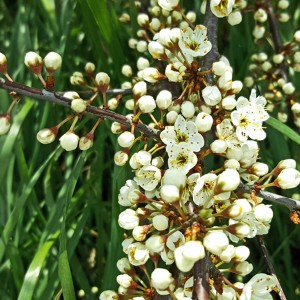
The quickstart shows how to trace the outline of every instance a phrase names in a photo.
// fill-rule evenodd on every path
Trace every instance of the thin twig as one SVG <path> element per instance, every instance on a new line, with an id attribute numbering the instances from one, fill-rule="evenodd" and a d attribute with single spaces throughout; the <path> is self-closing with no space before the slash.
<path id="1" fill-rule="evenodd" d="M 239 191 L 247 193 L 252 193 L 250 192 L 255 191 L 256 195 L 265 199 L 265 200 L 285 206 L 291 211 L 296 211 L 300 210 L 300 201 L 299 201 L 286 197 L 269 192 L 261 190 L 255 190 L 252 186 L 248 186 L 243 184 L 240 184 L 238 188 Z"/>
<path id="2" fill-rule="evenodd" d="M 256 237 L 259 243 L 258 243 L 260 248 L 261 248 L 264 258 L 267 264 L 267 268 L 269 273 L 270 274 L 274 277 L 277 283 L 277 287 L 279 290 L 279 292 L 278 293 L 281 300 L 287 300 L 287 299 L 281 286 L 277 276 L 273 265 L 267 248 L 265 243 L 265 239 L 263 235 L 258 235 Z"/>
<path id="3" fill-rule="evenodd" d="M 0 77 L 0 88 L 10 91 L 16 92 L 17 94 L 44 101 L 46 101 L 61 105 L 61 106 L 70 107 L 71 105 L 71 100 L 62 96 L 58 93 L 48 91 L 44 89 L 40 89 L 34 88 L 14 82 L 8 81 Z M 132 124 L 131 120 L 130 120 L 124 116 L 109 110 L 98 108 L 94 106 L 87 106 L 86 113 L 102 118 L 105 118 L 114 121 L 118 122 L 130 128 Z M 160 136 L 159 138 L 160 130 L 153 129 L 146 125 L 139 122 L 135 127 L 137 131 L 142 132 L 146 137 L 154 139 L 160 141 Z"/>

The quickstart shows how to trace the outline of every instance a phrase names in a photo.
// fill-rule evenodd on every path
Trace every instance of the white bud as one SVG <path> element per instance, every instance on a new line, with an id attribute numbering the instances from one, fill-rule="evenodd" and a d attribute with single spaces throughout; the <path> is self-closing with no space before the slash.
<path id="1" fill-rule="evenodd" d="M 139 225 L 139 217 L 137 216 L 135 211 L 131 209 L 127 209 L 120 213 L 120 214 L 118 218 L 118 223 L 120 227 L 126 230 L 131 230 L 135 228 L 135 227 Z"/>
<path id="2" fill-rule="evenodd" d="M 155 30 L 155 32 L 159 30 L 161 26 L 161 23 L 159 19 L 157 18 L 152 18 L 151 22 L 150 23 L 150 27 L 154 32 Z"/>
<path id="3" fill-rule="evenodd" d="M 7 60 L 6 56 L 2 53 L 0 51 L 0 73 L 7 73 Z"/>
<path id="4" fill-rule="evenodd" d="M 300 30 L 297 30 L 294 34 L 294 39 L 298 44 L 300 41 Z"/>
<path id="5" fill-rule="evenodd" d="M 155 101 L 153 97 L 148 95 L 143 95 L 145 96 L 140 97 L 137 103 L 141 112 L 144 113 L 152 113 L 156 107 L 156 105 Z"/>
<path id="6" fill-rule="evenodd" d="M 94 72 L 95 70 L 95 64 L 94 64 L 90 62 L 88 62 L 87 64 L 86 62 L 85 69 L 84 67 L 86 73 L 90 74 Z"/>
<path id="7" fill-rule="evenodd" d="M 44 144 L 48 144 L 52 143 L 55 139 L 57 135 L 57 128 L 55 127 L 53 128 L 45 128 L 41 130 L 37 133 L 37 139 L 40 143 Z M 1 124 L 0 126 L 1 129 Z M 0 133 L 1 135 L 1 131 Z M 1 120 L 0 122 L 1 123 Z"/>
<path id="8" fill-rule="evenodd" d="M 285 84 L 284 84 L 282 88 L 283 92 L 288 95 L 290 95 L 294 93 L 295 92 L 295 88 L 293 84 L 290 82 Z"/>
<path id="9" fill-rule="evenodd" d="M 161 168 L 164 164 L 164 160 L 162 156 L 158 156 L 158 157 L 153 158 L 151 164 L 156 167 L 159 168 Z"/>
<path id="10" fill-rule="evenodd" d="M 174 290 L 175 287 L 174 282 L 174 278 L 173 278 L 171 273 L 168 270 L 160 268 L 155 268 L 151 275 L 151 282 L 152 286 L 158 291 L 159 294 L 159 291 L 163 291 L 169 289 Z"/>
<path id="11" fill-rule="evenodd" d="M 250 172 L 258 176 L 263 176 L 267 174 L 269 170 L 269 168 L 267 164 L 259 162 L 257 162 L 253 164 L 250 168 Z"/>
<path id="12" fill-rule="evenodd" d="M 226 151 L 227 147 L 227 145 L 225 141 L 223 140 L 217 139 L 219 140 L 215 140 L 210 144 L 210 148 L 213 153 L 224 153 Z"/>
<path id="13" fill-rule="evenodd" d="M 50 52 L 45 56 L 44 60 L 44 64 L 48 73 L 52 73 L 61 67 L 62 62 L 62 58 L 61 57 L 58 53 L 54 52 Z"/>
<path id="14" fill-rule="evenodd" d="M 287 168 L 291 168 L 295 169 L 296 167 L 296 161 L 293 159 L 284 159 L 286 160 L 281 160 L 276 167 L 276 169 L 278 169 L 280 171 Z"/>
<path id="15" fill-rule="evenodd" d="M 161 59 L 165 57 L 165 49 L 160 43 L 155 41 L 151 41 L 148 45 L 148 50 L 150 54 L 151 54 L 153 58 L 157 59 Z"/>
<path id="16" fill-rule="evenodd" d="M 101 72 L 100 72 L 96 74 L 95 80 L 96 84 L 100 87 L 103 92 L 105 92 L 108 87 L 108 86 L 110 82 L 110 78 L 107 73 Z"/>
<path id="17" fill-rule="evenodd" d="M 186 182 L 187 178 L 185 174 L 182 172 L 175 169 L 167 169 L 164 174 L 163 180 L 162 183 L 164 185 L 174 185 L 178 187 L 178 189 L 179 189 L 186 186 Z"/>
<path id="18" fill-rule="evenodd" d="M 178 6 L 179 2 L 179 0 L 174 0 L 170 1 L 166 0 L 158 0 L 158 5 L 162 8 L 167 11 L 171 11 Z"/>
<path id="19" fill-rule="evenodd" d="M 138 52 L 143 53 L 145 53 L 147 51 L 148 45 L 146 41 L 142 40 L 140 41 L 138 41 L 137 46 L 136 48 Z"/>
<path id="20" fill-rule="evenodd" d="M 289 7 L 289 1 L 287 0 L 280 0 L 277 5 L 278 5 L 278 8 L 283 9 L 285 9 Z"/>
<path id="21" fill-rule="evenodd" d="M 119 298 L 118 294 L 115 291 L 111 290 L 108 290 L 104 291 L 100 294 L 99 299 L 102 300 L 118 300 Z"/>
<path id="22" fill-rule="evenodd" d="M 151 159 L 151 154 L 148 152 L 144 150 L 141 150 L 133 154 L 129 162 L 130 165 L 132 169 L 136 169 L 140 168 L 144 165 L 150 165 Z"/>
<path id="23" fill-rule="evenodd" d="M 147 91 L 147 84 L 143 81 L 141 81 L 137 83 L 133 86 L 133 95 L 137 98 L 138 98 L 142 96 L 146 95 Z"/>
<path id="24" fill-rule="evenodd" d="M 229 243 L 228 237 L 227 236 L 223 231 L 219 230 L 212 230 L 214 231 L 209 231 L 205 236 L 203 240 L 203 244 L 206 249 L 213 254 L 218 255 L 219 255 L 228 247 Z"/>
<path id="25" fill-rule="evenodd" d="M 255 217 L 259 222 L 270 223 L 273 217 L 273 212 L 271 208 L 271 205 L 260 204 L 254 207 L 254 213 Z"/>
<path id="26" fill-rule="evenodd" d="M 232 84 L 231 88 L 231 92 L 235 94 L 239 93 L 242 89 L 243 87 L 243 83 L 241 81 L 235 80 L 237 81 L 233 81 Z"/>
<path id="27" fill-rule="evenodd" d="M 288 13 L 282 13 L 278 16 L 280 17 L 278 18 L 280 22 L 284 23 L 289 21 L 290 17 Z"/>
<path id="28" fill-rule="evenodd" d="M 264 36 L 265 32 L 265 27 L 256 25 L 253 31 L 253 35 L 256 39 L 260 39 Z"/>
<path id="29" fill-rule="evenodd" d="M 152 83 L 156 83 L 162 76 L 162 75 L 156 68 L 150 67 L 149 68 L 145 68 L 142 72 L 142 76 L 145 81 Z"/>
<path id="30" fill-rule="evenodd" d="M 122 69 L 121 71 L 123 75 L 127 77 L 131 77 L 132 75 L 132 69 L 130 65 L 123 65 Z"/>
<path id="31" fill-rule="evenodd" d="M 188 259 L 184 256 L 183 255 L 183 246 L 178 246 L 180 247 L 176 247 L 174 253 L 175 262 L 178 269 L 183 272 L 187 272 L 191 270 L 192 269 L 194 265 L 194 261 Z"/>
<path id="32" fill-rule="evenodd" d="M 300 112 L 300 103 L 294 103 L 291 108 L 291 109 L 295 114 L 299 114 Z"/>
<path id="33" fill-rule="evenodd" d="M 205 257 L 205 250 L 203 245 L 201 241 L 187 241 L 182 247 L 182 254 L 185 258 L 194 262 L 195 262 Z"/>
<path id="34" fill-rule="evenodd" d="M 129 47 L 132 49 L 136 49 L 138 41 L 135 39 L 134 38 L 130 38 L 128 42 Z"/>
<path id="35" fill-rule="evenodd" d="M 218 76 L 222 76 L 225 72 L 226 68 L 226 64 L 222 61 L 218 61 L 218 62 L 213 63 L 212 68 L 213 73 Z"/>
<path id="36" fill-rule="evenodd" d="M 118 284 L 124 288 L 129 288 L 132 284 L 133 283 L 134 283 L 133 279 L 127 274 L 121 274 L 116 277 L 116 282 L 117 280 Z"/>
<path id="37" fill-rule="evenodd" d="M 29 68 L 36 74 L 42 73 L 41 72 L 43 62 L 42 58 L 36 53 L 31 51 L 31 52 L 26 53 L 24 61 L 25 65 Z"/>
<path id="38" fill-rule="evenodd" d="M 139 26 L 143 27 L 148 25 L 149 23 L 149 16 L 146 14 L 142 13 L 137 16 L 137 21 L 139 25 Z"/>
<path id="39" fill-rule="evenodd" d="M 10 123 L 10 117 L 7 113 L 6 115 L 1 115 L 0 118 L 0 135 L 4 135 L 4 134 L 8 133 L 8 132 L 10 129 L 11 124 Z"/>
<path id="40" fill-rule="evenodd" d="M 124 131 L 126 132 L 121 133 L 117 140 L 119 145 L 122 147 L 127 148 L 132 146 L 134 142 L 135 138 L 134 134 L 128 131 Z"/>
<path id="41" fill-rule="evenodd" d="M 225 262 L 227 262 L 227 263 L 231 261 L 231 260 L 235 255 L 235 247 L 232 245 L 228 245 L 227 248 L 222 251 L 220 255 L 220 259 Z"/>
<path id="42" fill-rule="evenodd" d="M 144 69 L 149 67 L 150 65 L 149 61 L 145 58 L 141 57 L 139 57 L 137 61 L 137 66 L 138 70 L 144 70 Z"/>
<path id="43" fill-rule="evenodd" d="M 235 253 L 234 260 L 240 262 L 244 261 L 249 257 L 250 253 L 250 252 L 249 248 L 243 245 L 239 246 L 235 248 Z"/>
<path id="44" fill-rule="evenodd" d="M 132 233 L 133 238 L 137 241 L 144 241 L 146 239 L 148 231 L 148 226 L 137 226 L 133 228 Z"/>
<path id="45" fill-rule="evenodd" d="M 116 98 L 112 98 L 108 100 L 107 105 L 110 110 L 116 110 L 118 106 L 119 103 L 117 99 Z"/>
<path id="46" fill-rule="evenodd" d="M 220 193 L 225 192 L 232 191 L 236 189 L 240 183 L 240 177 L 239 173 L 235 170 L 231 169 L 227 169 L 218 175 L 215 190 L 217 194 Z"/>
<path id="47" fill-rule="evenodd" d="M 235 235 L 240 238 L 244 238 L 248 236 L 250 233 L 250 229 L 249 225 L 248 225 L 244 223 L 235 223 L 231 225 L 229 225 L 226 229 L 227 231 L 232 234 Z"/>
<path id="48" fill-rule="evenodd" d="M 273 62 L 277 64 L 283 63 L 281 62 L 284 60 L 284 56 L 281 54 L 277 54 L 273 56 Z"/>
<path id="49" fill-rule="evenodd" d="M 76 99 L 75 99 L 71 101 L 71 109 L 76 112 L 79 113 L 81 113 L 85 111 L 87 106 L 87 102 L 80 98 Z"/>
<path id="50" fill-rule="evenodd" d="M 247 76 L 249 77 L 245 77 L 244 79 L 244 83 L 246 87 L 252 87 L 254 83 L 254 81 L 253 77 Z"/>
<path id="51" fill-rule="evenodd" d="M 206 86 L 202 91 L 202 96 L 206 104 L 210 106 L 214 106 L 218 104 L 221 101 L 222 97 L 220 91 L 217 86 Z"/>
<path id="52" fill-rule="evenodd" d="M 119 272 L 124 273 L 125 273 L 129 272 L 132 268 L 128 260 L 128 258 L 124 257 L 120 259 L 119 259 L 116 264 L 119 271 Z"/>
<path id="53" fill-rule="evenodd" d="M 147 248 L 150 252 L 151 254 L 154 253 L 159 253 L 164 250 L 165 243 L 163 237 L 159 235 L 152 235 L 146 240 L 145 244 Z"/>
<path id="54" fill-rule="evenodd" d="M 227 168 L 232 169 L 238 170 L 240 167 L 240 163 L 235 159 L 229 159 L 225 161 L 224 164 L 224 168 L 227 169 Z"/>
<path id="55" fill-rule="evenodd" d="M 240 11 L 235 11 L 237 12 L 232 12 L 227 18 L 228 23 L 232 26 L 234 26 L 240 24 L 242 20 L 242 15 Z"/>
<path id="56" fill-rule="evenodd" d="M 294 60 L 296 63 L 300 63 L 300 53 L 298 50 L 296 53 L 295 51 L 293 58 L 294 56 Z"/>
<path id="57" fill-rule="evenodd" d="M 297 187 L 300 183 L 300 173 L 299 171 L 292 168 L 287 168 L 282 170 L 274 182 L 276 185 L 282 189 L 288 189 Z"/>
<path id="58" fill-rule="evenodd" d="M 188 119 L 192 118 L 194 116 L 195 112 L 195 107 L 193 103 L 189 101 L 184 101 L 181 106 L 181 112 L 184 117 Z"/>
<path id="59" fill-rule="evenodd" d="M 195 124 L 196 124 L 198 131 L 202 133 L 210 131 L 213 124 L 213 119 L 211 115 L 204 112 L 200 112 L 197 116 L 195 120 Z"/>
<path id="60" fill-rule="evenodd" d="M 168 108 L 171 105 L 172 101 L 172 93 L 167 90 L 163 90 L 161 91 L 160 91 L 156 98 L 156 103 L 159 109 L 164 110 Z"/>
<path id="61" fill-rule="evenodd" d="M 243 261 L 236 264 L 231 268 L 231 272 L 233 272 L 242 276 L 245 276 L 252 272 L 253 269 L 253 265 L 250 263 L 246 261 Z"/>
<path id="62" fill-rule="evenodd" d="M 94 138 L 93 134 L 87 134 L 87 135 L 80 138 L 79 143 L 79 149 L 83 151 L 90 149 L 93 145 L 93 138 Z"/>
<path id="63" fill-rule="evenodd" d="M 261 8 L 259 8 L 254 14 L 254 20 L 255 20 L 262 23 L 267 21 L 268 17 L 268 16 L 265 10 Z"/>
<path id="64" fill-rule="evenodd" d="M 67 151 L 71 151 L 76 149 L 78 145 L 79 139 L 79 137 L 75 134 L 73 130 L 70 130 L 67 132 L 62 136 L 61 136 L 59 140 L 60 142 L 61 147 Z"/>
<path id="65" fill-rule="evenodd" d="M 121 134 L 119 133 L 123 132 L 124 128 L 123 128 L 122 124 L 121 124 L 117 122 L 113 122 L 111 125 L 111 132 L 114 134 Z"/>
<path id="66" fill-rule="evenodd" d="M 154 216 L 152 220 L 153 226 L 156 230 L 161 231 L 165 230 L 167 229 L 169 225 L 169 221 L 168 217 L 167 217 L 163 215 L 159 214 L 159 215 Z"/>
<path id="67" fill-rule="evenodd" d="M 180 192 L 177 186 L 173 185 L 162 185 L 160 193 L 161 197 L 165 202 L 170 203 L 178 201 L 180 197 Z"/>
<path id="68" fill-rule="evenodd" d="M 173 125 L 176 121 L 178 117 L 178 113 L 175 111 L 172 111 L 168 112 L 166 116 L 166 120 L 168 124 Z"/>
<path id="69" fill-rule="evenodd" d="M 233 110 L 236 106 L 237 101 L 236 100 L 233 96 L 228 96 L 222 99 L 222 106 L 225 110 L 229 110 L 229 111 Z"/>

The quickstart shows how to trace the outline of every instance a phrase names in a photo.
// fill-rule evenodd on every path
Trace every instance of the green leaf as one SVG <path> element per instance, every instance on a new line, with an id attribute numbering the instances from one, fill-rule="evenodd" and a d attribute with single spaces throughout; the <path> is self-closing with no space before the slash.
<path id="1" fill-rule="evenodd" d="M 43 244 L 41 248 L 37 251 L 25 275 L 25 279 L 24 279 L 18 299 L 19 300 L 25 300 L 32 299 L 33 293 L 42 268 L 45 260 L 48 254 L 54 243 L 59 235 L 59 232 L 58 232 L 53 235 L 52 235 L 50 239 Z"/>
<path id="2" fill-rule="evenodd" d="M 293 141 L 300 145 L 300 135 L 298 134 L 288 126 L 284 124 L 278 120 L 272 117 L 271 117 L 265 122 L 269 125 L 286 136 Z"/>

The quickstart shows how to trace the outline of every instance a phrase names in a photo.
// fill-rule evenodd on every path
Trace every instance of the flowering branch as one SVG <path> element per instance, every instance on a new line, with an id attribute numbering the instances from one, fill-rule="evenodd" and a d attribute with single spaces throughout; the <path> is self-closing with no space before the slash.
<path id="1" fill-rule="evenodd" d="M 72 106 L 71 105 L 71 100 L 67 98 L 62 96 L 58 93 L 48 91 L 44 89 L 40 89 L 34 88 L 21 84 L 14 82 L 8 81 L 0 77 L 0 88 L 17 93 L 17 94 L 44 101 L 48 101 L 56 104 L 68 107 Z M 129 119 L 124 116 L 109 110 L 98 108 L 94 106 L 87 106 L 86 113 L 102 118 L 105 118 L 114 121 L 118 122 L 126 126 L 131 127 L 132 123 Z M 137 131 L 141 132 L 147 137 L 155 139 L 160 141 L 159 135 L 159 131 L 151 128 L 145 124 L 139 123 L 135 127 Z"/>
<path id="2" fill-rule="evenodd" d="M 269 192 L 261 190 L 255 190 L 257 196 L 261 197 L 271 202 L 277 203 L 286 206 L 291 211 L 295 211 L 300 210 L 300 201 L 299 201 L 286 197 Z M 252 190 L 253 192 L 253 187 L 242 184 L 240 184 L 238 188 L 238 190 L 243 191 L 241 192 L 251 193 Z"/>

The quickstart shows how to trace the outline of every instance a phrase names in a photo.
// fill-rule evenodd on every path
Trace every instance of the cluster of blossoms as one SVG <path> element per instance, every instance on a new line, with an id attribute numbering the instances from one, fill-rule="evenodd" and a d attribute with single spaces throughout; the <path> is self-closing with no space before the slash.
<path id="1" fill-rule="evenodd" d="M 227 59 L 223 57 L 213 64 L 211 72 L 200 68 L 202 59 L 211 49 L 211 44 L 207 37 L 207 28 L 202 25 L 192 26 L 162 27 L 162 23 L 154 30 L 154 21 L 145 16 L 143 24 L 139 15 L 139 24 L 155 33 L 150 41 L 147 33 L 147 49 L 154 59 L 164 62 L 164 71 L 151 67 L 148 59 L 140 57 L 137 63 L 138 72 L 135 77 L 130 66 L 123 66 L 122 73 L 133 81 L 125 83 L 128 88 L 132 83 L 133 99 L 127 100 L 126 107 L 134 113 L 127 116 L 133 123 L 131 129 L 114 122 L 111 128 L 113 133 L 118 134 L 118 142 L 122 149 L 115 154 L 115 164 L 122 166 L 128 162 L 135 174 L 133 180 L 127 180 L 118 197 L 119 204 L 127 208 L 119 215 L 118 223 L 127 233 L 122 246 L 126 256 L 118 261 L 117 266 L 121 274 L 117 278 L 119 288 L 117 292 L 111 290 L 102 292 L 99 299 L 150 299 L 157 293 L 161 295 L 171 295 L 173 299 L 191 299 L 194 284 L 193 269 L 195 264 L 207 256 L 211 258 L 212 269 L 222 276 L 218 277 L 214 271 L 210 274 L 210 295 L 212 299 L 271 299 L 270 291 L 277 291 L 277 283 L 274 277 L 264 274 L 256 274 L 246 283 L 223 280 L 224 273 L 238 274 L 243 277 L 251 273 L 253 266 L 247 260 L 251 251 L 243 243 L 245 239 L 268 233 L 273 215 L 271 205 L 265 204 L 262 198 L 239 191 L 240 184 L 254 185 L 259 188 L 274 186 L 284 189 L 293 188 L 300 184 L 300 174 L 296 169 L 296 162 L 290 159 L 282 161 L 271 172 L 266 164 L 258 160 L 259 152 L 258 141 L 266 138 L 263 123 L 270 117 L 266 111 L 267 100 L 252 89 L 249 98 L 237 95 L 243 88 L 242 82 L 233 80 L 233 71 Z M 142 136 L 136 137 L 135 126 L 146 113 L 152 119 L 151 127 L 160 130 L 160 141 L 148 150 L 149 141 Z M 174 94 L 173 89 L 161 89 L 155 96 L 149 92 L 148 84 L 160 84 L 167 80 L 181 85 L 181 94 Z M 157 8 L 169 17 L 178 11 L 178 1 L 158 1 Z M 207 159 L 211 155 L 219 158 L 219 167 L 210 168 Z M 143 149 L 133 153 L 133 146 L 140 141 L 146 142 Z M 206 81 L 206 74 L 212 72 L 214 84 L 210 86 Z M 178 271 L 171 273 L 169 266 L 174 264 Z M 151 262 L 153 266 L 151 275 L 147 270 Z M 135 47 L 141 52 L 136 40 Z M 143 280 L 148 276 L 148 284 Z M 227 16 L 232 10 L 232 6 L 228 11 Z"/>

